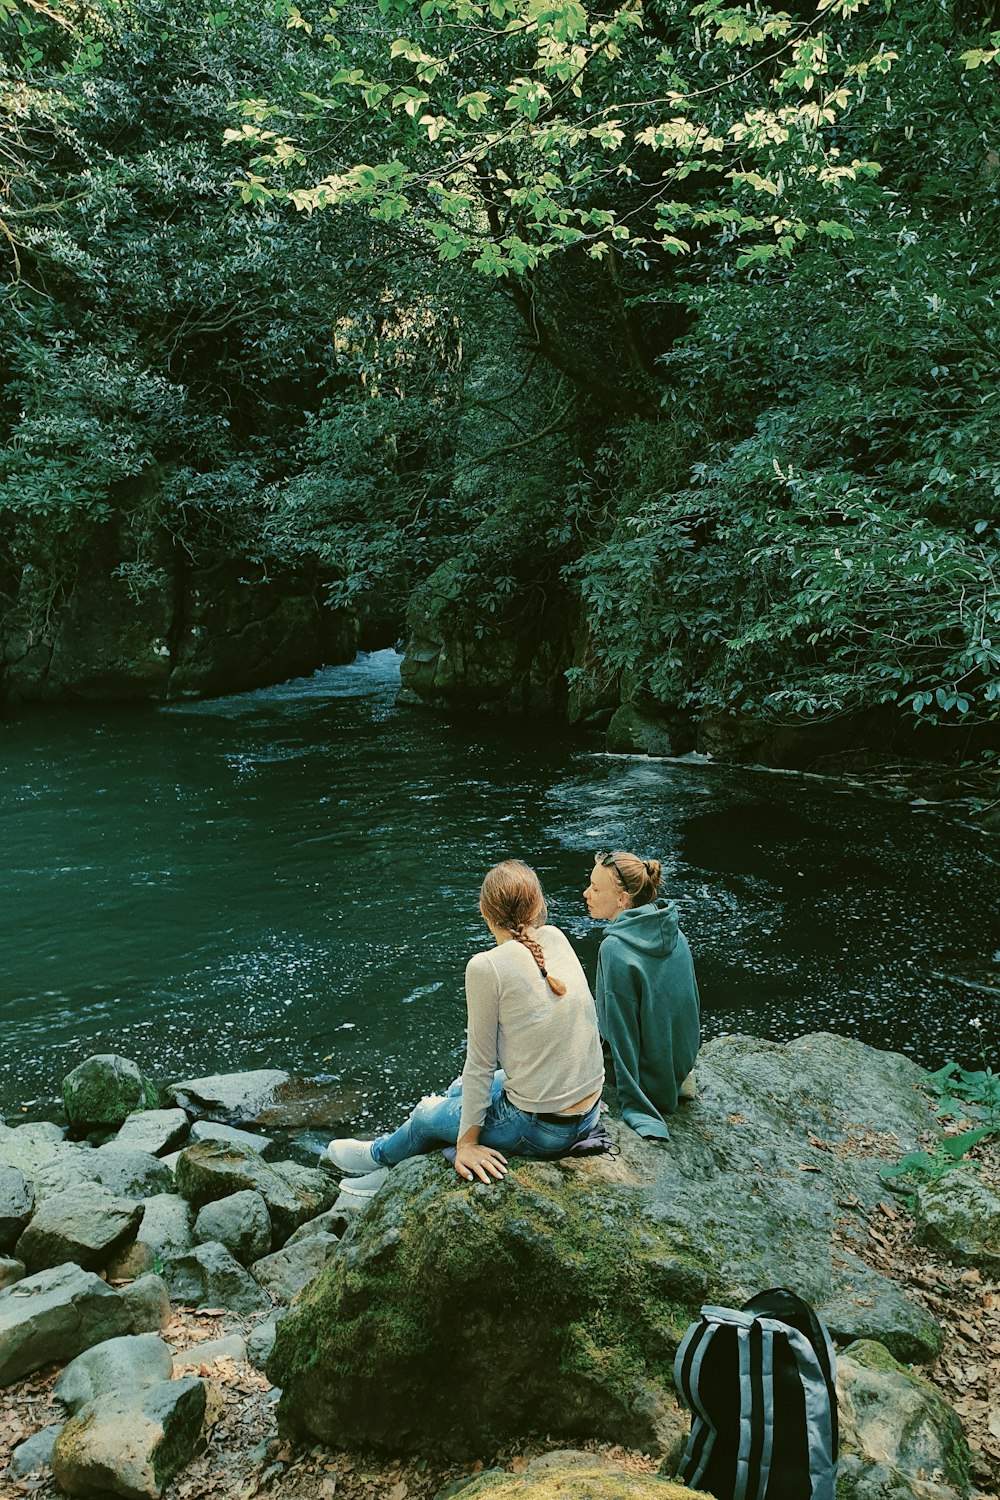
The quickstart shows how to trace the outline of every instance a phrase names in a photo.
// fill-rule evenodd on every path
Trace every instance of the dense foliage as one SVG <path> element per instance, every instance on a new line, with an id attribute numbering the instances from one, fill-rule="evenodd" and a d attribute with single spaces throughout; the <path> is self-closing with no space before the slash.
<path id="1" fill-rule="evenodd" d="M 902 722 L 985 723 L 1000 718 L 1000 351 L 996 299 L 1000 268 L 999 37 L 990 4 L 825 0 L 789 10 L 661 0 L 588 7 L 576 0 L 364 0 L 203 8 L 196 0 L 105 0 L 62 25 L 24 0 L 0 0 L 11 16 L 5 35 L 3 217 L 13 264 L 6 300 L 0 415 L 9 444 L 0 472 L 0 526 L 25 557 L 109 513 L 126 516 L 136 583 L 141 584 L 149 529 L 208 528 L 253 555 L 320 560 L 336 606 L 391 608 L 446 558 L 450 629 L 478 636 L 524 627 L 555 596 L 588 619 L 592 656 L 632 692 L 693 715 L 744 715 L 793 723 L 894 706 Z"/>

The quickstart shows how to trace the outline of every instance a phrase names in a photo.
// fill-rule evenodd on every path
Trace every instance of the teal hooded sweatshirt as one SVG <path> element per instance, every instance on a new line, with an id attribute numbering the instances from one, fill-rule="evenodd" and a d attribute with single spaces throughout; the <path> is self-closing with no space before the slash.
<path id="1" fill-rule="evenodd" d="M 640 907 L 625 910 L 610 924 L 600 945 L 595 992 L 600 1031 L 610 1049 L 624 1121 L 642 1136 L 669 1139 L 665 1117 L 677 1108 L 679 1086 L 694 1066 L 700 1039 L 700 1013 L 698 987 L 688 943 L 680 931 L 676 904 L 661 897 Z"/>

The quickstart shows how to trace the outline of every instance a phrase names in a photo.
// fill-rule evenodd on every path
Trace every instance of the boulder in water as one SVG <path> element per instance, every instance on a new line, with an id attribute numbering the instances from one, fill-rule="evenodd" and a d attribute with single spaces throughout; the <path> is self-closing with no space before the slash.
<path id="1" fill-rule="evenodd" d="M 156 1109 L 158 1101 L 155 1086 L 141 1072 L 137 1064 L 130 1060 L 113 1054 L 99 1054 L 86 1059 L 64 1078 L 62 1088 L 63 1105 L 72 1128 L 79 1134 L 98 1127 L 120 1128 L 131 1113 L 147 1108 Z"/>

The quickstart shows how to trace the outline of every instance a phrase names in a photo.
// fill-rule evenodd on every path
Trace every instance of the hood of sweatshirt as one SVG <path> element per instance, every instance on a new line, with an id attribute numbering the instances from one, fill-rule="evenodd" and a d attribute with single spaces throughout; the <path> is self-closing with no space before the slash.
<path id="1" fill-rule="evenodd" d="M 613 938 L 638 954 L 653 957 L 668 957 L 677 945 L 679 930 L 679 916 L 675 902 L 662 897 L 639 907 L 625 910 L 609 926 L 602 941 Z"/>

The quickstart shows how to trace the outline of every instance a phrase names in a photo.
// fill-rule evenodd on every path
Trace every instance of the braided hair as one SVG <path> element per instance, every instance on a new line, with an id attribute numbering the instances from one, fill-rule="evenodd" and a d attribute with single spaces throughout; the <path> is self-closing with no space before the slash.
<path id="1" fill-rule="evenodd" d="M 480 894 L 480 911 L 495 929 L 506 931 L 530 952 L 551 992 L 557 996 L 566 995 L 566 985 L 547 972 L 543 949 L 533 934 L 534 930 L 544 925 L 548 916 L 547 908 L 538 878 L 534 871 L 520 860 L 507 860 L 493 867 L 483 881 Z"/>

